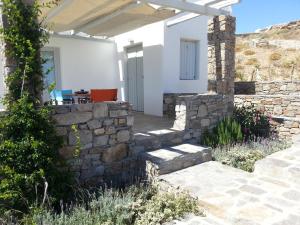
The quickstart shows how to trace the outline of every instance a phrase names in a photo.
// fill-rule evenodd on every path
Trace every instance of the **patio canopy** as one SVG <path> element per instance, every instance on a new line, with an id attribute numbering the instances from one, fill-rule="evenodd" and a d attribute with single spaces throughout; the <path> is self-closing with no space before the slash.
<path id="1" fill-rule="evenodd" d="M 94 36 L 101 36 L 110 37 L 138 28 L 145 25 L 160 21 L 175 16 L 176 14 L 186 12 L 198 15 L 206 15 L 210 16 L 221 15 L 226 15 L 230 13 L 222 8 L 239 3 L 240 0 L 200 0 L 196 1 L 190 0 L 142 0 L 138 1 L 134 0 L 60 0 L 56 7 L 44 9 L 42 12 L 41 20 L 48 24 L 50 30 L 56 32 L 60 32 L 72 30 L 76 33 L 85 33 Z M 39 0 L 42 2 L 49 2 L 53 0 Z"/>

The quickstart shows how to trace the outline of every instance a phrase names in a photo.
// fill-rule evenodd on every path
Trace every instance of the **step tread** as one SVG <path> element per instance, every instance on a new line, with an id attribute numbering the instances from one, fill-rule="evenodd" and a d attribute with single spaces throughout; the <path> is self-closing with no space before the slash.
<path id="1" fill-rule="evenodd" d="M 198 145 L 188 144 L 183 144 L 175 146 L 164 148 L 149 152 L 144 153 L 144 157 L 153 160 L 152 162 L 156 162 L 157 163 L 169 161 L 177 158 L 181 158 L 185 156 L 190 154 L 205 153 L 210 153 L 210 148 L 204 147 Z"/>
<path id="2" fill-rule="evenodd" d="M 206 147 L 188 143 L 177 145 L 176 146 L 163 148 L 149 152 L 145 152 L 140 154 L 141 161 L 145 162 L 148 169 L 148 175 L 153 176 L 166 174 L 177 171 L 183 169 L 199 164 L 209 161 L 212 159 L 211 149 Z"/>

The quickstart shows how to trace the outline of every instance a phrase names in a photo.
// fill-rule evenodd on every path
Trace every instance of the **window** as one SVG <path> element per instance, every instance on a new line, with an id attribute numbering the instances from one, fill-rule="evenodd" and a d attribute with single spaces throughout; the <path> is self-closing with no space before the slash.
<path id="1" fill-rule="evenodd" d="M 180 80 L 194 80 L 198 79 L 198 41 L 181 40 L 180 49 Z"/>
<path id="2" fill-rule="evenodd" d="M 42 51 L 41 54 L 41 56 L 44 62 L 43 66 L 42 64 L 44 79 L 44 86 L 48 89 L 51 85 L 56 84 L 56 76 L 54 55 L 54 51 Z"/>
<path id="3" fill-rule="evenodd" d="M 50 100 L 50 96 L 49 91 L 50 90 L 54 88 L 57 89 L 61 89 L 60 68 L 60 59 L 59 48 L 46 47 L 42 49 L 41 53 L 41 57 L 43 61 L 44 62 L 42 66 L 43 74 L 43 80 L 44 86 L 43 99 L 45 102 Z"/>

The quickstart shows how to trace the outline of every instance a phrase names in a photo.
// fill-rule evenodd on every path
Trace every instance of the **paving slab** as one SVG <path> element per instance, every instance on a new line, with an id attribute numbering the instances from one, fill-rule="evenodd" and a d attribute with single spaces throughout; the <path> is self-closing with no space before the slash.
<path id="1" fill-rule="evenodd" d="M 218 162 L 209 162 L 191 167 L 169 174 L 159 176 L 159 180 L 164 184 L 187 191 L 194 197 L 198 198 L 200 204 L 205 210 L 206 217 L 190 216 L 181 221 L 174 221 L 171 225 L 200 225 L 205 224 L 216 225 L 220 224 L 241 225 L 300 225 L 300 137 L 297 138 L 291 148 L 271 155 L 256 163 L 255 169 L 254 173 L 250 173 L 221 164 Z"/>

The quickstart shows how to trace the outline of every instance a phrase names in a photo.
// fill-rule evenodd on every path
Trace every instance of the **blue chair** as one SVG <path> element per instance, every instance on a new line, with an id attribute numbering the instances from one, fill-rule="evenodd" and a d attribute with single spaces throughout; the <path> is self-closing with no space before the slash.
<path id="1" fill-rule="evenodd" d="M 66 104 L 70 104 L 74 103 L 74 100 L 72 96 L 71 96 L 73 92 L 72 90 L 53 90 L 52 92 L 51 90 L 50 96 L 52 104 L 54 103 L 56 105 Z"/>

